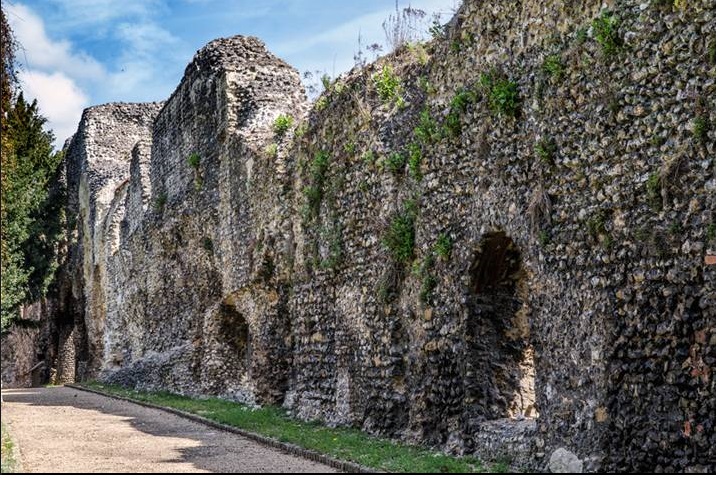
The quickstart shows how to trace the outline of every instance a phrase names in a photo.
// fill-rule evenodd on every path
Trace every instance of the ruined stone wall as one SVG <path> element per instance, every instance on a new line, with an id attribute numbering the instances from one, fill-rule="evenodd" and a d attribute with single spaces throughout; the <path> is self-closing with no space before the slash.
<path id="1" fill-rule="evenodd" d="M 402 83 L 407 109 L 379 99 L 372 76 L 382 72 L 382 61 L 350 76 L 315 106 L 306 140 L 297 147 L 298 162 L 309 170 L 319 151 L 330 157 L 319 214 L 307 221 L 298 199 L 294 225 L 303 224 L 298 239 L 292 304 L 295 370 L 287 404 L 301 416 L 358 425 L 370 431 L 426 440 L 459 451 L 479 450 L 484 456 L 529 451 L 534 468 L 562 446 L 577 454 L 587 470 L 699 470 L 713 467 L 714 399 L 715 269 L 703 264 L 703 256 L 714 252 L 715 176 L 712 126 L 701 132 L 701 121 L 714 125 L 713 3 L 677 8 L 617 1 L 612 10 L 617 33 L 615 53 L 604 53 L 592 24 L 600 5 L 558 2 L 490 5 L 470 1 L 454 20 L 447 41 L 434 43 L 425 66 L 422 52 L 411 48 L 387 60 Z M 393 221 L 411 206 L 416 203 L 416 247 L 407 264 L 396 263 L 381 242 Z M 488 74 L 516 82 L 520 102 L 515 119 L 492 110 L 492 90 L 482 85 Z M 438 128 L 450 129 L 438 141 L 420 142 L 415 132 L 424 107 Z M 421 175 L 404 167 L 392 172 L 393 153 L 410 153 L 412 141 L 421 147 Z M 492 286 L 482 263 L 495 273 L 511 257 L 521 265 L 514 273 L 506 266 L 507 284 Z M 315 180 L 299 169 L 297 196 Z M 445 235 L 453 246 L 447 259 L 436 253 Z M 511 249 L 494 241 L 496 234 L 509 237 Z M 504 419 L 538 415 L 537 423 Z M 461 104 L 460 91 L 470 92 Z"/>
<path id="2" fill-rule="evenodd" d="M 585 471 L 715 471 L 715 268 L 704 264 L 703 255 L 715 253 L 715 48 L 714 1 L 679 3 L 623 1 L 599 2 L 466 2 L 443 34 L 426 45 L 406 47 L 336 81 L 308 110 L 296 71 L 267 52 L 258 39 L 239 37 L 214 41 L 197 53 L 176 91 L 163 106 L 102 106 L 87 111 L 68 153 L 69 209 L 77 213 L 77 243 L 71 254 L 74 314 L 75 360 L 85 353 L 92 375 L 134 387 L 284 405 L 295 415 L 487 458 L 511 457 L 513 467 L 540 470 L 579 466 Z M 281 113 L 293 116 L 295 129 L 279 135 L 272 124 Z"/>
<path id="3" fill-rule="evenodd" d="M 77 325 L 74 331 L 63 336 L 72 343 L 78 360 L 83 362 L 82 368 L 91 374 L 103 367 L 107 293 L 106 275 L 107 259 L 118 249 L 120 222 L 124 216 L 123 202 L 120 198 L 124 196 L 132 149 L 139 140 L 147 136 L 160 104 L 118 104 L 97 105 L 84 111 L 78 130 L 66 148 L 66 159 L 68 190 L 67 216 L 73 231 L 69 240 L 69 251 L 66 265 L 60 271 L 60 300 L 68 311 L 63 315 L 66 320 Z M 76 364 L 68 364 L 59 369 L 70 369 L 62 375 L 65 381 L 74 381 Z M 70 347 L 61 343 L 60 350 Z"/>
<path id="4" fill-rule="evenodd" d="M 36 387 L 46 383 L 56 375 L 56 370 L 52 370 L 53 363 L 52 358 L 57 356 L 56 347 L 52 340 L 55 324 L 44 319 L 52 315 L 57 306 L 56 301 L 51 299 L 45 299 L 23 307 L 21 311 L 22 325 L 12 325 L 9 331 L 4 334 L 0 343 L 0 359 L 2 363 L 1 376 L 3 387 L 17 388 L 22 387 Z"/>
<path id="5" fill-rule="evenodd" d="M 146 145 L 138 144 L 133 160 L 126 206 L 127 230 L 117 253 L 108 260 L 108 323 L 115 334 L 107 339 L 105 373 L 110 379 L 143 387 L 168 389 L 190 394 L 213 394 L 246 401 L 282 397 L 288 368 L 273 370 L 287 360 L 287 315 L 279 317 L 280 295 L 273 281 L 264 281 L 261 251 L 256 242 L 282 243 L 290 227 L 281 232 L 283 210 L 289 206 L 278 201 L 289 182 L 286 153 L 269 157 L 264 148 L 274 140 L 273 121 L 280 113 L 300 118 L 306 109 L 297 73 L 265 50 L 262 43 L 253 38 L 235 37 L 210 43 L 195 56 L 178 88 L 160 112 L 154 124 L 149 159 Z M 274 236 L 265 236 L 264 229 L 271 229 Z"/>

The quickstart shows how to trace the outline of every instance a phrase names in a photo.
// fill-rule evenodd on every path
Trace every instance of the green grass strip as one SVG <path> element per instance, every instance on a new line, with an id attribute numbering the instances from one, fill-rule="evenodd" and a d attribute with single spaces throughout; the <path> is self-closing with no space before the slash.
<path id="1" fill-rule="evenodd" d="M 4 474 L 11 473 L 15 473 L 19 472 L 17 463 L 15 447 L 4 423 L 0 422 L 0 473 Z"/>
<path id="2" fill-rule="evenodd" d="M 338 459 L 353 462 L 373 469 L 390 472 L 417 473 L 453 473 L 506 472 L 506 464 L 498 463 L 489 468 L 485 467 L 480 460 L 472 456 L 456 457 L 421 447 L 399 444 L 391 440 L 373 437 L 357 429 L 343 427 L 331 428 L 316 422 L 306 422 L 292 418 L 286 410 L 273 406 L 255 408 L 231 401 L 213 398 L 199 399 L 163 392 L 143 392 L 95 382 L 82 383 L 84 387 L 160 406 L 170 407 L 284 442 L 296 445 Z"/>

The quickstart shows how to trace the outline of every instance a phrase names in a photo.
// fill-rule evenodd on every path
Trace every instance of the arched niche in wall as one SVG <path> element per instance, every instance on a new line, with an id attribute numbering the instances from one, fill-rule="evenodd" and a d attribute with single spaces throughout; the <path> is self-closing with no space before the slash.
<path id="1" fill-rule="evenodd" d="M 217 318 L 218 336 L 219 341 L 231 351 L 232 356 L 232 360 L 239 364 L 243 364 L 246 370 L 248 365 L 249 349 L 249 329 L 248 324 L 243 315 L 238 312 L 235 306 L 224 303 L 220 305 L 219 313 Z"/>
<path id="2" fill-rule="evenodd" d="M 482 421 L 509 418 L 536 417 L 534 382 L 535 371 L 529 330 L 526 279 L 520 252 L 514 242 L 504 233 L 499 231 L 484 235 L 474 253 L 470 270 L 471 279 L 468 302 L 468 314 L 465 333 L 467 352 L 464 381 L 465 393 L 465 409 L 470 420 Z"/>

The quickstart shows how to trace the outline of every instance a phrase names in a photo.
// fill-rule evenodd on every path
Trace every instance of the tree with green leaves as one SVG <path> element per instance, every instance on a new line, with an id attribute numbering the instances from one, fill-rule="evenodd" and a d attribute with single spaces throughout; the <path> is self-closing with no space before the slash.
<path id="1" fill-rule="evenodd" d="M 3 75 L 2 87 L 2 163 L 0 215 L 1 228 L 0 247 L 2 267 L 0 298 L 1 327 L 4 332 L 14 321 L 19 319 L 20 306 L 38 299 L 45 295 L 52 280 L 57 264 L 57 245 L 64 231 L 63 188 L 59 180 L 63 153 L 53 151 L 53 134 L 45 129 L 46 119 L 40 114 L 36 100 L 27 103 L 15 80 L 15 43 L 3 11 L 1 23 Z"/>

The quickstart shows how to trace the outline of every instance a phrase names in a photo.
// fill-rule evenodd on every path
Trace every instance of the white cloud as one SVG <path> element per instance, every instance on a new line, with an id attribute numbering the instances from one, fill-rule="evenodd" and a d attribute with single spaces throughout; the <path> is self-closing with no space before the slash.
<path id="1" fill-rule="evenodd" d="M 67 39 L 52 39 L 48 34 L 43 20 L 31 8 L 19 3 L 8 4 L 7 11 L 10 24 L 22 49 L 17 55 L 23 68 L 19 75 L 27 100 L 37 98 L 41 112 L 48 120 L 48 127 L 54 131 L 56 138 L 55 146 L 60 148 L 66 138 L 74 133 L 84 108 L 93 104 L 110 101 L 156 101 L 165 99 L 177 81 L 168 71 L 167 64 L 187 61 L 182 42 L 167 31 L 144 16 L 157 6 L 157 1 L 127 0 L 52 0 L 72 14 L 73 21 L 88 28 L 106 28 L 121 47 L 113 65 L 103 65 L 90 55 L 76 50 Z M 118 18 L 126 18 L 122 23 L 116 23 Z"/>
<path id="2" fill-rule="evenodd" d="M 106 73 L 102 65 L 93 58 L 83 52 L 74 52 L 71 43 L 65 40 L 53 41 L 47 35 L 42 19 L 31 10 L 22 4 L 7 4 L 8 20 L 22 49 L 18 58 L 30 70 L 60 71 L 69 76 L 96 81 L 102 79 Z"/>
<path id="3" fill-rule="evenodd" d="M 89 99 L 73 80 L 60 72 L 49 74 L 37 71 L 20 71 L 19 77 L 25 97 L 29 100 L 37 99 L 41 114 L 46 117 L 56 137 L 55 146 L 61 148 L 65 140 L 75 133 L 83 109 L 88 105 Z"/>
<path id="4" fill-rule="evenodd" d="M 180 41 L 167 31 L 153 23 L 122 23 L 117 26 L 116 34 L 118 38 L 129 46 L 128 50 L 135 56 L 143 56 L 148 54 L 175 44 Z"/>

